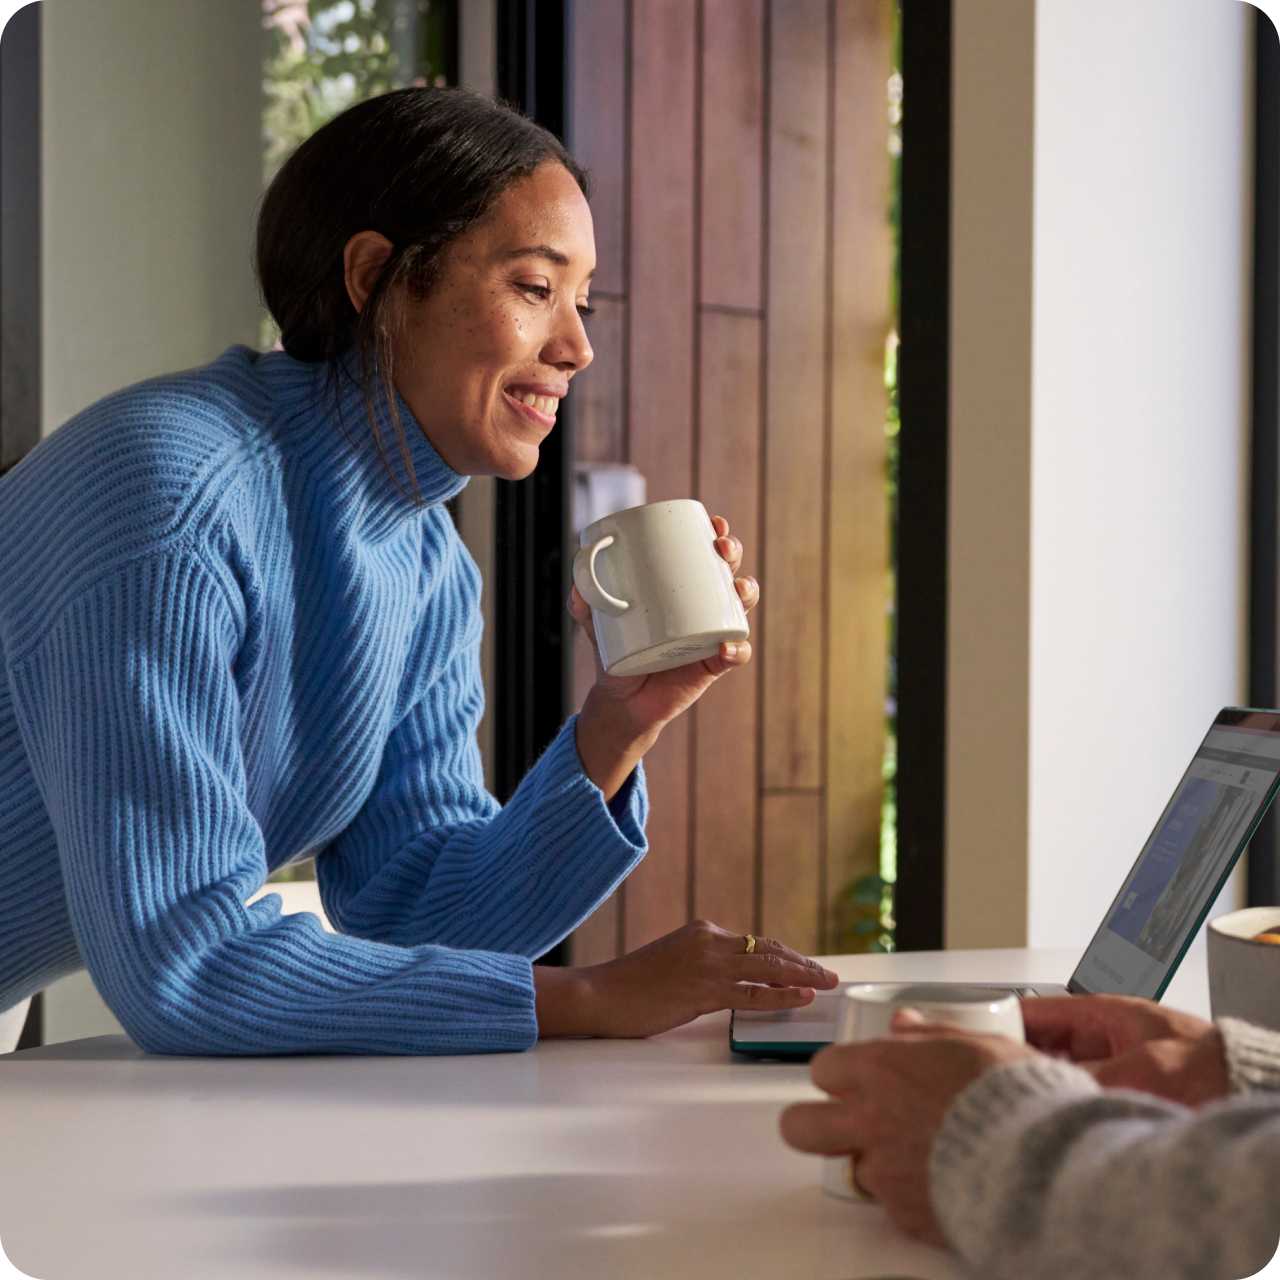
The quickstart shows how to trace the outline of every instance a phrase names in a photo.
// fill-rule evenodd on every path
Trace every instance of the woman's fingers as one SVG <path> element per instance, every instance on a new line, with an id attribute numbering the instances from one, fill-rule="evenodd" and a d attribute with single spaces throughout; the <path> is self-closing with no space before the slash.
<path id="1" fill-rule="evenodd" d="M 716 535 L 715 545 L 717 550 L 728 563 L 735 577 L 743 559 L 743 547 L 741 541 L 735 536 L 731 535 L 728 522 L 723 516 L 711 516 L 712 525 Z"/>
<path id="2" fill-rule="evenodd" d="M 776 954 L 753 954 L 739 956 L 733 963 L 734 977 L 741 981 L 782 986 L 828 988 L 835 985 L 839 979 L 814 961 L 806 960 L 793 961 Z"/>
<path id="3" fill-rule="evenodd" d="M 758 604 L 760 596 L 760 589 L 757 581 L 754 577 L 748 576 L 735 579 L 734 585 L 746 611 L 750 611 Z"/>
<path id="4" fill-rule="evenodd" d="M 746 1010 L 775 1011 L 803 1007 L 811 1003 L 816 995 L 812 988 L 797 986 L 775 987 L 736 982 L 728 988 L 722 1008 Z"/>
<path id="5" fill-rule="evenodd" d="M 749 640 L 723 642 L 720 646 L 720 652 L 716 657 L 703 660 L 712 675 L 719 675 L 738 667 L 744 666 L 751 661 L 753 650 Z"/>
<path id="6" fill-rule="evenodd" d="M 715 546 L 718 552 L 728 563 L 731 570 L 736 577 L 738 570 L 741 566 L 744 550 L 741 541 L 734 536 L 730 535 L 716 539 Z"/>
<path id="7" fill-rule="evenodd" d="M 752 955 L 756 957 L 776 957 L 777 961 L 806 969 L 812 975 L 811 985 L 826 988 L 836 986 L 839 980 L 837 974 L 821 965 L 816 961 L 769 937 L 756 937 Z M 745 953 L 745 941 L 740 949 Z"/>
<path id="8" fill-rule="evenodd" d="M 591 620 L 590 608 L 576 586 L 572 584 L 567 603 L 567 607 L 576 624 L 586 628 Z"/>

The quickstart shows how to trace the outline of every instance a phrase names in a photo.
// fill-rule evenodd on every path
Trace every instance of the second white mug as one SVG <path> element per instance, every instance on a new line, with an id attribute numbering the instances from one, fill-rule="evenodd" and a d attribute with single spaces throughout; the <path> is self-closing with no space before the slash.
<path id="1" fill-rule="evenodd" d="M 837 1043 L 863 1042 L 889 1036 L 895 1011 L 908 1007 L 918 1010 L 927 1021 L 950 1025 L 969 1031 L 1000 1034 L 1021 1043 L 1026 1041 L 1020 1002 L 1014 994 L 997 989 L 956 984 L 920 983 L 908 984 L 868 983 L 851 986 L 844 991 L 836 1035 Z M 824 1159 L 823 1190 L 832 1196 L 854 1200 L 863 1198 L 853 1183 L 853 1164 L 850 1156 L 833 1156 Z"/>

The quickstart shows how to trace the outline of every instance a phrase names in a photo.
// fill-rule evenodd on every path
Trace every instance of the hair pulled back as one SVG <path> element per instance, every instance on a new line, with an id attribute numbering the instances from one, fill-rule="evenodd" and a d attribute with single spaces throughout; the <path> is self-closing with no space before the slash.
<path id="1" fill-rule="evenodd" d="M 258 218 L 255 265 L 264 301 L 279 328 L 284 351 L 304 362 L 328 362 L 335 386 L 341 359 L 351 350 L 358 354 L 360 383 L 376 446 L 386 462 L 374 408 L 376 378 L 399 438 L 400 454 L 417 488 L 393 391 L 392 344 L 400 285 L 419 298 L 433 286 L 445 247 L 484 215 L 506 188 L 549 160 L 563 164 L 587 194 L 588 177 L 554 135 L 505 104 L 462 89 L 417 87 L 392 91 L 350 107 L 303 142 L 280 169 L 264 196 Z M 389 240 L 394 248 L 361 312 L 347 295 L 342 254 L 351 237 L 363 230 L 374 230 Z"/>

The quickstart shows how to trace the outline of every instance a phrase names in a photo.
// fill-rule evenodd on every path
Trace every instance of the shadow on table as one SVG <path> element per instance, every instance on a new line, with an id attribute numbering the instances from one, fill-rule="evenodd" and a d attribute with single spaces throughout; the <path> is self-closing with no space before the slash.
<path id="1" fill-rule="evenodd" d="M 829 1200 L 815 1188 L 757 1195 L 758 1204 L 745 1207 L 741 1192 L 726 1200 L 722 1232 L 716 1232 L 717 1214 L 707 1215 L 705 1189 L 688 1176 L 585 1174 L 536 1174 L 443 1181 L 258 1188 L 174 1196 L 163 1203 L 184 1216 L 195 1212 L 229 1220 L 215 1261 L 221 1266 L 277 1265 L 282 1272 L 355 1277 L 571 1276 L 626 1277 L 768 1275 L 821 1276 L 844 1280 L 893 1274 L 944 1277 L 957 1274 L 945 1253 L 903 1240 L 877 1209 Z M 190 1258 L 193 1273 L 204 1274 L 198 1258 Z M 714 1242 L 715 1258 L 707 1258 L 709 1239 Z"/>

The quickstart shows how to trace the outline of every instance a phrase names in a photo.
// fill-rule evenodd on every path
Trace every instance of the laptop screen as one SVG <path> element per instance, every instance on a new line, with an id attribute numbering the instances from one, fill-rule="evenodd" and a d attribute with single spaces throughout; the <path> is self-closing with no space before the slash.
<path id="1" fill-rule="evenodd" d="M 1071 989 L 1159 998 L 1267 808 L 1280 780 L 1280 716 L 1274 712 L 1225 709 L 1214 722 L 1073 975 Z"/>

